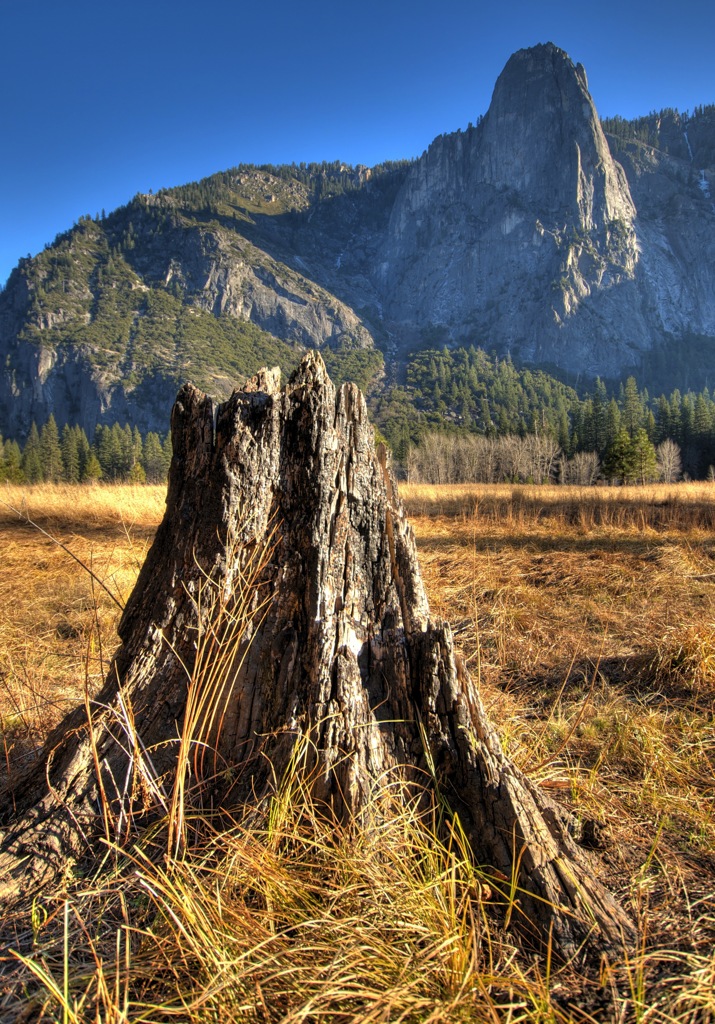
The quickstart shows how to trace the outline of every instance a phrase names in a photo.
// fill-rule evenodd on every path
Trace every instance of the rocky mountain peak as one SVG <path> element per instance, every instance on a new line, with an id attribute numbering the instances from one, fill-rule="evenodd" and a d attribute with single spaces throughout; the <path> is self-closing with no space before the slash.
<path id="1" fill-rule="evenodd" d="M 564 364 L 564 327 L 586 300 L 599 300 L 616 284 L 633 280 L 639 255 L 634 224 L 636 212 L 624 171 L 612 157 L 589 91 L 584 70 L 550 42 L 512 55 L 496 84 L 489 110 L 477 127 L 437 139 L 410 172 L 393 211 L 379 279 L 387 297 L 386 307 L 395 320 L 442 324 L 453 341 L 465 338 L 478 322 L 483 333 L 518 338 L 523 356 Z M 584 349 L 598 347 L 601 339 L 590 337 Z M 606 314 L 599 313 L 593 323 L 596 330 Z"/>
<path id="2" fill-rule="evenodd" d="M 567 214 L 580 231 L 590 231 L 618 219 L 630 224 L 636 214 L 624 175 L 612 160 L 588 86 L 585 70 L 551 42 L 518 51 L 508 61 L 496 84 L 480 143 L 479 162 L 482 180 L 497 187 L 514 189 L 547 214 Z"/>

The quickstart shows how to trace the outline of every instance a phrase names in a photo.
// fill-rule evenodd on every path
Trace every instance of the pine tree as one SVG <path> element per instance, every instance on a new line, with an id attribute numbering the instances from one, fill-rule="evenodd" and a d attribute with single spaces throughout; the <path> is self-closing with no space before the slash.
<path id="1" fill-rule="evenodd" d="M 151 430 L 146 436 L 144 444 L 143 461 L 147 481 L 150 483 L 160 483 L 165 477 L 165 459 L 164 454 L 159 436 Z"/>
<path id="2" fill-rule="evenodd" d="M 608 442 L 607 430 L 608 426 L 607 421 L 608 399 L 606 386 L 601 379 L 597 378 L 594 386 L 593 405 L 593 450 L 602 455 Z"/>
<path id="3" fill-rule="evenodd" d="M 138 427 L 134 426 L 132 433 L 132 470 L 137 464 L 141 466 L 143 459 L 143 444 L 141 434 Z"/>
<path id="4" fill-rule="evenodd" d="M 692 445 L 697 451 L 694 468 L 697 477 L 704 477 L 715 456 L 715 438 L 713 428 L 713 410 L 708 390 L 706 389 L 695 397 L 693 413 L 693 428 Z"/>
<path id="5" fill-rule="evenodd" d="M 599 451 L 598 432 L 596 418 L 596 411 L 594 402 L 591 398 L 587 398 L 582 404 L 580 409 L 579 422 L 576 428 L 578 435 L 580 449 L 586 451 Z"/>
<path id="6" fill-rule="evenodd" d="M 570 453 L 570 448 L 569 425 L 568 416 L 566 410 L 562 408 L 559 415 L 557 430 L 557 440 L 560 447 L 564 453 Z"/>
<path id="7" fill-rule="evenodd" d="M 127 482 L 135 484 L 145 484 L 147 479 L 145 470 L 140 462 L 136 462 L 132 467 L 127 476 Z"/>
<path id="8" fill-rule="evenodd" d="M 99 463 L 102 471 L 103 476 L 107 477 L 107 468 L 111 459 L 111 438 L 106 437 L 108 429 L 102 424 L 96 424 L 92 446 L 92 451 Z"/>
<path id="9" fill-rule="evenodd" d="M 621 428 L 621 420 L 620 411 L 615 399 L 611 398 L 606 411 L 606 427 L 604 445 L 604 452 L 613 444 L 617 437 Z"/>
<path id="10" fill-rule="evenodd" d="M 103 476 L 103 471 L 96 453 L 93 449 L 91 449 L 86 463 L 83 475 L 83 482 L 94 483 L 100 480 Z"/>
<path id="11" fill-rule="evenodd" d="M 75 430 L 67 424 L 63 427 L 61 444 L 63 467 L 63 479 L 69 483 L 77 483 L 80 479 L 80 463 L 77 434 Z"/>
<path id="12" fill-rule="evenodd" d="M 630 375 L 625 384 L 623 393 L 621 424 L 632 438 L 643 423 L 644 411 L 643 403 L 634 377 Z"/>
<path id="13" fill-rule="evenodd" d="M 102 478 L 111 481 L 119 479 L 122 474 L 122 431 L 115 423 L 111 428 L 107 426 L 98 426 L 95 436 L 95 452 L 102 471 Z"/>
<path id="14" fill-rule="evenodd" d="M 712 426 L 712 420 L 710 406 L 704 393 L 701 393 L 696 396 L 694 410 L 694 415 L 693 432 L 698 442 L 705 444 L 709 443 Z"/>
<path id="15" fill-rule="evenodd" d="M 608 447 L 604 456 L 603 467 L 604 476 L 610 481 L 620 480 L 625 484 L 634 478 L 635 472 L 635 467 L 632 441 L 626 429 L 622 428 Z"/>
<path id="16" fill-rule="evenodd" d="M 59 482 L 63 476 L 63 462 L 59 434 L 54 415 L 51 414 L 48 420 L 44 425 L 40 434 L 40 457 L 44 481 L 55 483 Z"/>
<path id="17" fill-rule="evenodd" d="M 120 455 L 118 476 L 122 479 L 126 479 L 130 472 L 134 462 L 134 440 L 131 427 L 127 423 L 122 429 L 117 423 L 112 431 L 116 430 L 117 445 Z"/>
<path id="18" fill-rule="evenodd" d="M 656 405 L 656 432 L 654 440 L 658 443 L 661 443 L 672 435 L 671 423 L 670 404 L 665 396 L 661 395 L 658 399 Z"/>
<path id="19" fill-rule="evenodd" d="M 483 426 L 484 433 L 488 436 L 495 436 L 495 429 L 492 421 L 490 407 L 488 398 L 485 396 L 481 398 L 480 405 L 480 416 Z"/>
<path id="20" fill-rule="evenodd" d="M 654 442 L 657 432 L 657 426 L 655 417 L 652 410 L 648 408 L 645 413 L 644 422 L 644 427 L 648 437 L 651 442 Z"/>
<path id="21" fill-rule="evenodd" d="M 669 431 L 668 436 L 682 447 L 684 439 L 683 434 L 682 407 L 682 400 L 680 391 L 676 389 L 672 393 L 670 397 Z"/>
<path id="22" fill-rule="evenodd" d="M 639 428 L 632 440 L 630 459 L 634 479 L 640 484 L 644 484 L 657 478 L 658 474 L 658 463 L 655 449 L 644 428 Z"/>
<path id="23" fill-rule="evenodd" d="M 681 405 L 682 431 L 683 445 L 686 446 L 694 439 L 694 413 L 695 413 L 692 393 L 688 392 L 683 396 Z"/>
<path id="24" fill-rule="evenodd" d="M 77 447 L 79 462 L 80 481 L 83 482 L 87 479 L 86 475 L 88 462 L 90 457 L 91 451 L 88 439 L 83 428 L 76 426 L 75 430 L 77 441 Z"/>
<path id="25" fill-rule="evenodd" d="M 22 454 L 19 446 L 17 442 L 13 440 L 9 440 L 4 443 L 3 474 L 3 479 L 11 483 L 21 483 L 24 479 L 24 475 L 22 469 Z"/>
<path id="26" fill-rule="evenodd" d="M 22 461 L 22 468 L 26 481 L 31 484 L 41 482 L 43 478 L 42 462 L 40 456 L 40 436 L 34 421 L 33 420 L 29 435 L 23 450 Z"/>

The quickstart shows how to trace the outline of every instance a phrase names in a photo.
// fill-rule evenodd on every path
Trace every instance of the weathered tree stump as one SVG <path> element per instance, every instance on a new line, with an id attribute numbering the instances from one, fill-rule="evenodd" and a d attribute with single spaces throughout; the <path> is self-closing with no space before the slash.
<path id="1" fill-rule="evenodd" d="M 90 708 L 76 708 L 49 738 L 43 763 L 0 799 L 6 830 L 0 848 L 0 897 L 47 882 L 104 833 L 113 841 L 130 839 L 138 814 L 171 809 L 171 792 L 198 792 L 210 807 L 256 806 L 289 764 L 297 743 L 309 737 L 314 796 L 338 815 L 361 813 L 378 780 L 393 772 L 416 784 L 434 772 L 446 800 L 458 817 L 479 862 L 518 884 L 519 919 L 567 955 L 586 939 L 619 947 L 632 936 L 632 922 L 596 878 L 594 861 L 570 838 L 562 811 L 505 758 L 472 680 L 456 661 L 449 626 L 431 623 L 411 533 L 381 452 L 376 453 L 363 396 L 354 385 L 344 385 L 336 394 L 319 356 L 310 352 L 284 389 L 279 389 L 277 371 L 261 373 L 220 406 L 188 383 L 179 393 L 172 415 L 173 449 L 166 513 L 118 628 L 122 642 L 101 694 Z"/>

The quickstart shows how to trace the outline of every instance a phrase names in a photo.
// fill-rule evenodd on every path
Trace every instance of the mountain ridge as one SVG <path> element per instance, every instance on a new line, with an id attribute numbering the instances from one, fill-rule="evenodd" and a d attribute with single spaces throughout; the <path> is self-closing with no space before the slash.
<path id="1" fill-rule="evenodd" d="M 21 435 L 50 414 L 91 431 L 98 422 L 125 419 L 143 429 L 163 429 L 176 388 L 187 377 L 221 397 L 266 361 L 290 370 L 306 347 L 321 348 L 338 379 L 345 373 L 367 390 L 382 391 L 402 380 L 407 354 L 431 344 L 474 344 L 571 375 L 618 377 L 690 342 L 708 361 L 715 347 L 715 216 L 710 191 L 715 153 L 715 117 L 708 106 L 691 118 L 674 112 L 639 120 L 629 137 L 626 121 L 598 119 L 584 69 L 551 43 L 514 53 L 497 82 L 489 109 L 474 127 L 437 137 L 420 158 L 368 168 L 331 164 L 258 168 L 242 165 L 189 185 L 141 196 L 101 220 L 85 218 L 34 259 L 19 261 L 0 297 L 0 432 Z"/>

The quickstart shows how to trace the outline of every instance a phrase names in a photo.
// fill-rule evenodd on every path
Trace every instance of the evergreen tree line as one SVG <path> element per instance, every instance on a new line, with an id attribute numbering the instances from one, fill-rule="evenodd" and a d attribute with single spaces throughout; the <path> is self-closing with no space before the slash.
<path id="1" fill-rule="evenodd" d="M 609 390 L 605 382 L 597 378 L 592 388 L 579 395 L 576 390 L 541 371 L 518 370 L 509 359 L 490 358 L 483 350 L 472 347 L 455 350 L 422 350 L 409 361 L 402 409 L 393 399 L 391 406 L 396 418 L 380 426 L 404 463 L 415 446 L 425 448 L 425 434 L 476 434 L 490 439 L 533 436 L 550 439 L 560 453 L 559 462 L 565 466 L 577 456 L 593 453 L 602 478 L 627 481 L 659 478 L 657 451 L 667 440 L 678 449 L 678 473 L 694 479 L 712 477 L 715 464 L 715 400 L 706 387 L 700 393 L 675 391 L 652 399 L 647 390 L 639 388 L 634 376 Z M 404 415 L 411 403 L 419 422 Z"/>
<path id="2" fill-rule="evenodd" d="M 589 483 L 599 479 L 627 482 L 715 476 L 715 400 L 706 387 L 699 393 L 674 391 L 654 399 L 632 378 L 610 390 L 600 378 L 583 394 L 544 372 L 516 368 L 509 358 L 500 359 L 472 346 L 455 350 L 421 350 L 410 359 L 405 383 L 372 395 L 371 411 L 395 458 L 415 478 L 451 481 L 462 479 L 531 480 L 557 479 L 564 482 Z M 15 440 L 0 441 L 0 481 L 164 481 L 170 459 L 170 440 L 150 431 L 144 438 L 135 426 L 98 426 L 91 443 L 82 428 L 66 425 L 60 433 L 52 416 L 39 431 L 34 423 L 23 448 Z"/>
<path id="3" fill-rule="evenodd" d="M 620 144 L 639 142 L 688 162 L 693 162 L 699 167 L 710 166 L 715 155 L 715 104 L 697 105 L 691 112 L 685 111 L 681 112 L 676 108 L 665 108 L 637 118 L 627 119 L 619 116 L 603 118 L 601 122 L 604 130 Z"/>
<path id="4" fill-rule="evenodd" d="M 237 175 L 257 173 L 267 174 L 286 182 L 295 181 L 312 188 L 317 198 L 339 195 L 360 190 L 365 183 L 360 172 L 368 169 L 344 164 L 341 160 L 279 165 L 242 163 L 225 171 L 218 172 L 202 180 L 157 192 L 158 197 L 178 197 L 185 206 L 196 211 L 213 209 L 230 198 L 235 187 Z M 369 169 L 371 180 L 404 174 L 413 161 L 408 160 L 384 161 Z"/>
<path id="5" fill-rule="evenodd" d="M 692 479 L 702 479 L 712 475 L 715 462 L 715 401 L 707 387 L 697 393 L 690 391 L 682 394 L 678 389 L 652 400 L 646 390 L 639 389 L 635 378 L 631 376 L 619 388 L 617 394 L 608 394 L 605 384 L 597 378 L 593 391 L 572 406 L 568 433 L 557 438 L 569 458 L 578 452 L 594 451 L 602 462 L 606 478 L 642 476 L 641 464 L 645 452 L 652 465 L 652 451 L 668 441 L 677 447 L 680 454 L 682 472 Z M 631 468 L 635 459 L 636 469 Z"/>
<path id="6" fill-rule="evenodd" d="M 169 433 L 163 439 L 155 432 L 148 432 L 144 438 L 137 427 L 98 425 L 91 445 L 82 427 L 65 425 L 60 433 L 53 415 L 39 430 L 34 422 L 23 447 L 15 440 L 0 441 L 0 480 L 15 483 L 92 483 L 101 480 L 112 482 L 162 483 L 166 478 L 171 457 L 171 441 Z"/>

